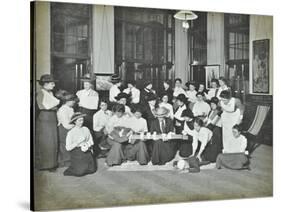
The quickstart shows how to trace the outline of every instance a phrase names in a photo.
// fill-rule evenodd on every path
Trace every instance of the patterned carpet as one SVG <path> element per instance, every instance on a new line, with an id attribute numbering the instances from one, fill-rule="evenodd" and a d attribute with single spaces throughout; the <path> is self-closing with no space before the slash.
<path id="1" fill-rule="evenodd" d="M 56 173 L 44 172 L 39 172 L 35 173 L 35 180 L 38 185 L 35 189 L 36 201 L 36 209 L 56 209 L 102 207 L 129 205 L 151 204 L 194 201 L 206 200 L 261 197 L 273 195 L 272 158 L 272 147 L 263 145 L 256 149 L 252 156 L 251 163 L 251 171 L 245 171 L 219 170 L 213 169 L 203 170 L 199 173 L 180 173 L 174 170 L 144 171 L 108 171 L 108 167 L 104 166 L 104 159 L 99 159 L 98 163 L 99 165 L 98 171 L 94 174 L 80 178 L 72 177 L 64 177 L 62 174 L 65 168 L 60 168 Z"/>

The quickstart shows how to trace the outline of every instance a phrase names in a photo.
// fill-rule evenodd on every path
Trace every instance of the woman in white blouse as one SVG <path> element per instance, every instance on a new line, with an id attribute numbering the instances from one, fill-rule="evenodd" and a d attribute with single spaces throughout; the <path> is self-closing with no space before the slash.
<path id="1" fill-rule="evenodd" d="M 93 125 L 92 120 L 93 115 L 97 110 L 98 109 L 99 95 L 93 88 L 94 80 L 95 79 L 91 78 L 89 74 L 87 74 L 80 80 L 83 81 L 83 89 L 78 91 L 76 94 L 79 99 L 79 111 L 82 113 L 86 114 L 86 116 L 84 122 L 85 122 L 84 125 L 90 129 L 92 132 Z"/>
<path id="2" fill-rule="evenodd" d="M 177 98 L 176 97 L 180 94 L 182 94 L 186 95 L 185 90 L 183 89 L 182 80 L 180 78 L 176 78 L 178 79 L 175 79 L 175 89 L 174 87 L 173 97 Z"/>
<path id="3" fill-rule="evenodd" d="M 138 104 L 140 101 L 140 90 L 136 88 L 136 82 L 133 80 L 127 82 L 127 87 L 123 92 L 128 94 L 130 98 L 130 100 L 129 104 Z"/>
<path id="4" fill-rule="evenodd" d="M 230 91 L 226 90 L 227 91 L 222 91 L 220 95 L 221 100 L 220 102 L 220 106 L 222 110 L 221 121 L 222 126 L 223 142 L 223 147 L 224 149 L 228 149 L 230 144 L 229 141 L 229 137 L 233 136 L 232 135 L 232 127 L 237 124 L 239 124 L 242 122 L 244 110 L 244 106 L 242 105 L 240 100 L 231 96 Z"/>
<path id="5" fill-rule="evenodd" d="M 66 142 L 66 150 L 70 152 L 71 159 L 71 163 L 69 167 L 64 171 L 64 176 L 75 176 L 79 177 L 96 172 L 97 168 L 96 162 L 94 159 L 92 147 L 94 143 L 90 131 L 87 127 L 83 126 L 84 118 L 86 115 L 79 112 L 73 114 L 70 123 L 76 125 L 67 133 Z"/>
<path id="6" fill-rule="evenodd" d="M 164 107 L 169 110 L 169 113 L 167 117 L 171 118 L 173 121 L 174 116 L 173 107 L 170 103 L 167 102 L 169 102 L 169 98 L 168 93 L 162 93 L 161 98 L 162 101 L 159 105 L 159 107 Z"/>
<path id="7" fill-rule="evenodd" d="M 222 91 L 230 91 L 230 89 L 227 85 L 227 80 L 225 78 L 221 77 L 219 79 L 219 86 L 216 96 L 217 97 L 220 99 L 220 95 Z"/>
<path id="8" fill-rule="evenodd" d="M 67 133 L 70 129 L 74 127 L 74 124 L 70 124 L 71 117 L 72 117 L 74 113 L 74 109 L 73 108 L 75 104 L 78 100 L 76 96 L 72 94 L 68 93 L 67 93 L 63 95 L 61 99 L 63 104 L 59 109 L 57 112 L 58 125 L 59 141 L 59 153 L 58 158 L 59 166 L 61 167 L 68 166 L 68 165 L 70 161 L 70 156 L 69 152 L 65 149 L 66 137 Z"/>
<path id="9" fill-rule="evenodd" d="M 239 125 L 234 125 L 232 128 L 232 136 L 228 138 L 229 140 L 230 145 L 226 148 L 223 149 L 223 153 L 218 155 L 216 163 L 216 167 L 219 169 L 224 168 L 240 170 L 243 169 L 247 169 L 249 168 L 249 164 L 248 153 L 246 149 L 247 147 L 247 140 L 245 136 L 241 134 L 242 130 L 241 126 Z"/>
<path id="10" fill-rule="evenodd" d="M 192 156 L 196 156 L 198 157 L 200 161 L 210 161 L 208 156 L 210 155 L 209 150 L 207 147 L 207 145 L 211 142 L 213 134 L 212 131 L 207 128 L 203 126 L 204 124 L 203 120 L 199 118 L 195 118 L 194 121 L 194 130 L 192 130 L 187 126 L 189 125 L 184 125 L 184 129 L 182 133 L 185 135 L 190 135 L 193 137 L 192 146 Z M 199 150 L 198 148 L 199 142 L 201 143 Z"/>
<path id="11" fill-rule="evenodd" d="M 36 168 L 40 170 L 44 170 L 55 171 L 58 165 L 58 160 L 57 156 L 58 150 L 58 143 L 57 120 L 56 113 L 57 107 L 60 102 L 53 94 L 53 88 L 54 90 L 56 80 L 50 75 L 42 75 L 39 81 L 41 88 L 37 93 L 36 99 L 37 105 L 39 109 L 39 113 L 36 120 L 35 145 L 35 164 Z"/>
<path id="12" fill-rule="evenodd" d="M 149 156 L 146 145 L 144 141 L 139 139 L 137 140 L 129 140 L 129 142 L 126 146 L 124 151 L 125 151 L 126 158 L 127 160 L 132 161 L 136 160 L 141 165 L 146 165 L 149 161 Z M 138 104 L 132 108 L 133 116 L 134 117 L 129 118 L 128 123 L 129 121 L 129 125 L 135 135 L 136 134 L 144 133 L 148 132 L 147 121 L 142 117 L 142 113 L 143 113 L 141 108 Z"/>
<path id="13" fill-rule="evenodd" d="M 185 84 L 188 86 L 189 90 L 186 91 L 186 97 L 187 97 L 189 102 L 194 103 L 196 102 L 197 98 L 196 93 L 197 95 L 196 86 L 194 82 L 189 82 Z"/>

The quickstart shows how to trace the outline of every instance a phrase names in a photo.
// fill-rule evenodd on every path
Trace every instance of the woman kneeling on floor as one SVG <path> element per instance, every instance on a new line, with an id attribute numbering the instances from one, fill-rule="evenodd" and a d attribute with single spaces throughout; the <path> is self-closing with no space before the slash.
<path id="1" fill-rule="evenodd" d="M 203 161 L 207 163 L 211 161 L 210 158 L 213 158 L 215 153 L 213 152 L 211 147 L 212 145 L 216 145 L 215 140 L 214 142 L 212 138 L 213 134 L 212 131 L 207 128 L 203 126 L 203 120 L 199 118 L 195 118 L 194 121 L 194 130 L 191 130 L 186 124 L 182 133 L 185 135 L 190 135 L 193 137 L 192 146 L 192 156 L 197 156 L 200 161 Z"/>
<path id="2" fill-rule="evenodd" d="M 76 124 L 67 134 L 66 141 L 66 151 L 70 151 L 71 163 L 70 167 L 65 170 L 64 173 L 65 176 L 78 176 L 78 177 L 82 176 L 96 172 L 97 168 L 96 162 L 93 156 L 92 150 L 93 142 L 92 136 L 89 129 L 87 127 L 83 126 L 84 118 L 86 115 L 79 112 L 74 113 L 71 119 L 70 124 Z"/>
<path id="3" fill-rule="evenodd" d="M 219 169 L 223 168 L 236 169 L 236 170 L 243 169 L 247 169 L 249 165 L 249 160 L 247 155 L 248 153 L 246 150 L 247 145 L 247 141 L 246 137 L 241 134 L 242 129 L 240 125 L 234 125 L 232 129 L 232 132 L 233 136 L 229 138 L 229 144 L 230 144 L 227 149 L 225 148 L 223 149 L 223 153 L 218 155 L 216 162 L 216 167 Z"/>

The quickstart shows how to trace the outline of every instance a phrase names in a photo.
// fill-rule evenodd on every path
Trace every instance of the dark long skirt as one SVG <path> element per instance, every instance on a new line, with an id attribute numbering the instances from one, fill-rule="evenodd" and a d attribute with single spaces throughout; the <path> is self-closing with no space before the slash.
<path id="1" fill-rule="evenodd" d="M 212 162 L 216 162 L 217 157 L 222 151 L 222 130 L 221 128 L 216 126 L 216 127 L 213 128 L 213 134 L 212 138 L 206 146 L 204 152 L 203 150 L 202 156 L 201 154 L 203 160 L 206 161 Z"/>
<path id="2" fill-rule="evenodd" d="M 117 142 L 112 139 L 108 137 L 107 139 L 107 143 L 111 146 L 110 149 L 110 150 L 106 159 L 106 162 L 108 166 L 119 165 L 123 162 L 126 161 L 126 157 L 124 153 L 124 149 L 126 144 L 125 143 L 121 143 Z"/>
<path id="3" fill-rule="evenodd" d="M 192 155 L 192 143 L 193 139 L 192 136 L 188 136 L 188 140 L 180 140 L 182 141 L 178 143 L 179 155 L 182 157 L 190 157 L 188 156 Z"/>
<path id="4" fill-rule="evenodd" d="M 57 120 L 56 113 L 57 112 L 53 111 L 42 110 L 39 114 L 38 118 L 36 121 L 35 150 L 35 167 L 40 170 L 57 168 L 58 164 L 58 139 Z"/>
<path id="5" fill-rule="evenodd" d="M 167 141 L 163 142 L 162 140 L 155 140 L 157 141 L 153 141 L 153 147 L 151 160 L 153 165 L 163 165 L 172 160 L 175 156 L 177 150 L 175 142 L 170 140 L 171 141 Z"/>
<path id="6" fill-rule="evenodd" d="M 127 160 L 131 161 L 135 161 L 136 160 L 141 165 L 146 165 L 149 161 L 149 155 L 147 150 L 146 145 L 143 141 L 138 140 L 133 144 L 127 144 L 124 151 L 125 152 L 125 156 Z"/>
<path id="7" fill-rule="evenodd" d="M 65 176 L 75 176 L 80 177 L 88 174 L 92 174 L 96 172 L 97 168 L 97 165 L 95 160 L 91 151 L 89 150 L 85 152 L 81 151 L 81 149 L 77 147 L 71 151 L 70 152 L 71 159 L 71 163 L 70 167 L 65 170 L 64 173 Z"/>
<path id="8" fill-rule="evenodd" d="M 223 154 L 219 154 L 216 161 L 216 167 L 219 169 L 223 168 L 232 169 L 236 170 L 247 169 L 249 165 L 249 160 L 247 156 L 243 153 L 225 153 Z"/>
<path id="9" fill-rule="evenodd" d="M 59 138 L 59 149 L 58 162 L 60 167 L 69 166 L 70 164 L 70 154 L 66 149 L 66 138 L 68 130 L 66 129 L 61 125 L 60 124 L 58 128 Z"/>
<path id="10" fill-rule="evenodd" d="M 92 110 L 81 107 L 80 108 L 79 106 L 78 111 L 84 114 L 86 114 L 86 116 L 84 118 L 84 126 L 86 126 L 90 131 L 93 137 L 94 133 L 93 135 L 93 116 L 96 112 L 98 110 Z"/>

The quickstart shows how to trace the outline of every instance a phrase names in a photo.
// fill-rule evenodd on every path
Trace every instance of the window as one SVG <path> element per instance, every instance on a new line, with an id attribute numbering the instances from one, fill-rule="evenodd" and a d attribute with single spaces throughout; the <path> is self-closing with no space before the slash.
<path id="1" fill-rule="evenodd" d="M 233 91 L 233 95 L 244 99 L 246 94 L 249 92 L 249 15 L 233 14 L 225 14 L 225 58 L 227 66 L 227 71 L 226 76 L 229 80 L 231 82 L 229 83 Z"/>
<path id="2" fill-rule="evenodd" d="M 82 56 L 88 55 L 89 45 L 89 36 L 90 32 L 89 28 L 90 14 L 90 8 L 88 5 L 76 4 L 52 3 L 51 5 L 52 41 L 52 53 L 55 54 L 81 55 Z"/>
<path id="3" fill-rule="evenodd" d="M 190 28 L 188 31 L 189 38 L 190 54 L 190 62 L 191 80 L 193 80 L 199 83 L 204 83 L 205 85 L 205 70 L 204 66 L 207 65 L 207 13 L 205 12 L 195 12 L 198 16 L 198 18 L 192 21 L 191 20 Z"/>

